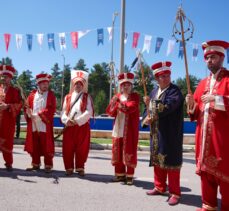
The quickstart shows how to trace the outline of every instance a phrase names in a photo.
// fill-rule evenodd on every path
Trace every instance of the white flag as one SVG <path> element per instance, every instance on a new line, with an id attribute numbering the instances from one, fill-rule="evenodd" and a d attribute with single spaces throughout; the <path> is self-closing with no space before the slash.
<path id="1" fill-rule="evenodd" d="M 113 28 L 111 27 L 107 27 L 108 32 L 109 36 L 109 41 L 113 39 L 112 35 L 113 33 Z"/>
<path id="2" fill-rule="evenodd" d="M 22 43 L 23 35 L 21 34 L 17 34 L 15 35 L 16 41 L 16 45 L 18 50 L 22 47 Z"/>
<path id="3" fill-rule="evenodd" d="M 145 35 L 143 49 L 142 50 L 142 54 L 144 51 L 148 51 L 146 52 L 149 53 L 151 45 L 152 36 L 150 35 Z"/>
<path id="4" fill-rule="evenodd" d="M 59 42 L 61 51 L 64 49 L 66 49 L 66 35 L 64 31 L 63 33 L 59 33 Z"/>
<path id="5" fill-rule="evenodd" d="M 84 36 L 92 30 L 86 30 L 84 31 L 78 31 L 78 39 L 79 39 Z"/>
<path id="6" fill-rule="evenodd" d="M 168 43 L 167 51 L 166 55 L 169 56 L 167 55 L 171 54 L 174 49 L 175 45 L 175 40 L 169 40 Z"/>
<path id="7" fill-rule="evenodd" d="M 40 50 L 43 43 L 43 40 L 44 34 L 42 33 L 38 34 L 37 35 L 37 40 L 40 47 Z"/>
<path id="8" fill-rule="evenodd" d="M 124 44 L 126 44 L 127 43 L 128 33 L 125 33 Z"/>

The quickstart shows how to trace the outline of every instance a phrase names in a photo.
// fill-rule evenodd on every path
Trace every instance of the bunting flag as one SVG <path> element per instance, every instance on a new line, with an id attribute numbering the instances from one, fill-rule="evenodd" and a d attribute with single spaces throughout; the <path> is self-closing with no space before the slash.
<path id="1" fill-rule="evenodd" d="M 110 41 L 114 38 L 112 37 L 113 35 L 113 28 L 111 27 L 107 27 L 107 29 L 109 37 L 109 41 Z"/>
<path id="2" fill-rule="evenodd" d="M 69 32 L 56 33 L 59 39 L 60 50 L 66 49 L 67 41 L 67 37 L 70 33 L 73 48 L 78 48 L 79 43 L 79 39 L 81 38 L 91 31 L 97 31 L 97 45 L 104 44 L 104 29 L 107 29 L 109 41 L 113 40 L 113 32 L 114 28 L 110 27 L 102 28 L 92 30 L 88 30 L 73 32 L 69 33 Z M 22 47 L 23 36 L 26 36 L 28 49 L 30 51 L 32 50 L 33 34 L 15 34 L 17 51 Z M 144 41 L 142 51 L 143 52 L 147 51 L 148 54 L 151 49 L 153 36 L 149 35 L 144 35 Z M 47 34 L 48 44 L 49 49 L 55 49 L 55 44 L 54 40 L 56 34 L 52 33 Z M 192 59 L 196 61 L 197 60 L 199 48 L 200 44 L 191 44 L 192 48 Z M 171 54 L 174 50 L 176 44 L 175 40 L 168 40 L 167 53 L 166 51 L 167 56 Z M 140 32 L 133 32 L 133 37 L 132 48 L 137 48 L 140 36 Z M 164 38 L 156 37 L 155 49 L 155 53 L 159 52 L 162 46 Z M 9 49 L 10 41 L 12 35 L 8 33 L 4 33 L 4 39 L 7 53 Z M 36 34 L 38 43 L 41 49 L 43 42 L 44 36 L 43 32 L 38 34 Z M 184 51 L 182 43 L 180 41 L 179 48 L 179 53 L 178 57 L 182 59 L 184 55 Z M 127 42 L 128 36 L 128 32 L 125 32 L 124 40 L 124 44 L 128 43 Z M 227 49 L 227 59 L 227 63 L 229 63 L 229 49 Z"/>
<path id="3" fill-rule="evenodd" d="M 128 33 L 125 33 L 124 42 L 125 45 L 127 43 Z"/>
<path id="4" fill-rule="evenodd" d="M 198 44 L 193 44 L 193 50 L 192 59 L 196 61 L 197 61 L 198 49 Z"/>
<path id="5" fill-rule="evenodd" d="M 156 40 L 155 53 L 159 53 L 161 47 L 163 42 L 163 38 L 158 37 Z"/>
<path id="6" fill-rule="evenodd" d="M 142 53 L 145 51 L 147 51 L 148 54 L 149 52 L 151 47 L 151 43 L 152 37 L 151 35 L 145 35 L 143 48 Z"/>
<path id="7" fill-rule="evenodd" d="M 22 47 L 22 43 L 23 35 L 21 34 L 16 34 L 15 36 L 16 42 L 16 46 L 18 50 Z"/>
<path id="8" fill-rule="evenodd" d="M 227 62 L 229 65 L 229 47 L 227 50 Z"/>
<path id="9" fill-rule="evenodd" d="M 55 50 L 55 46 L 54 37 L 54 33 L 49 33 L 48 35 L 47 33 L 48 45 L 49 49 L 51 49 Z"/>
<path id="10" fill-rule="evenodd" d="M 59 33 L 59 43 L 61 51 L 64 49 L 66 49 L 66 35 L 63 31 L 63 33 Z"/>
<path id="11" fill-rule="evenodd" d="M 37 41 L 40 47 L 41 50 L 41 48 L 43 43 L 43 39 L 44 35 L 43 33 L 39 33 L 38 35 L 37 33 Z"/>
<path id="12" fill-rule="evenodd" d="M 33 35 L 31 34 L 26 34 L 27 40 L 27 44 L 29 52 L 30 51 L 32 50 L 32 45 Z"/>
<path id="13" fill-rule="evenodd" d="M 140 33 L 136 32 L 135 33 L 134 31 L 133 36 L 132 48 L 137 48 L 138 42 L 140 35 Z"/>
<path id="14" fill-rule="evenodd" d="M 92 30 L 86 30 L 84 31 L 78 31 L 78 39 L 79 39 L 84 36 Z"/>
<path id="15" fill-rule="evenodd" d="M 97 45 L 99 45 L 101 43 L 103 46 L 104 34 L 103 28 L 100 29 L 97 29 Z"/>
<path id="16" fill-rule="evenodd" d="M 11 34 L 6 33 L 5 32 L 4 37 L 6 48 L 7 53 L 8 51 L 9 46 L 11 35 Z"/>
<path id="17" fill-rule="evenodd" d="M 168 43 L 167 51 L 166 55 L 169 56 L 173 51 L 175 47 L 175 42 L 176 44 L 175 40 L 169 40 Z"/>
<path id="18" fill-rule="evenodd" d="M 184 59 L 183 58 L 184 52 L 183 43 L 184 42 L 180 41 L 179 49 L 179 53 L 178 58 Z"/>
<path id="19" fill-rule="evenodd" d="M 78 48 L 78 32 L 71 32 L 71 36 L 73 48 Z"/>

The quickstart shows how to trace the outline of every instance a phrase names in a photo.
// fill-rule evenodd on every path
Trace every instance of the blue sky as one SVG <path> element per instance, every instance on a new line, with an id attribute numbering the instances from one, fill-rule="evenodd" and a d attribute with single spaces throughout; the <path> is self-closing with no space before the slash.
<path id="1" fill-rule="evenodd" d="M 42 71 L 50 73 L 52 67 L 55 62 L 59 63 L 60 67 L 63 67 L 63 56 L 64 54 L 66 64 L 74 66 L 79 59 L 83 58 L 89 70 L 96 63 L 106 62 L 109 63 L 111 55 L 111 42 L 108 41 L 108 34 L 106 30 L 112 23 L 112 13 L 121 11 L 121 0 L 41 0 L 37 1 L 25 0 L 18 1 L 8 0 L 1 2 L 0 25 L 0 58 L 8 56 L 13 59 L 13 63 L 19 74 L 24 70 L 28 69 L 32 71 L 34 76 Z M 201 78 L 205 77 L 208 73 L 203 57 L 202 49 L 199 47 L 198 61 L 192 61 L 192 43 L 199 44 L 205 41 L 215 39 L 229 40 L 229 30 L 228 23 L 229 15 L 228 11 L 229 7 L 229 1 L 227 0 L 162 0 L 126 0 L 126 25 L 125 29 L 128 34 L 128 40 L 125 46 L 125 64 L 130 66 L 136 55 L 135 51 L 132 47 L 132 32 L 139 32 L 140 36 L 138 46 L 138 50 L 143 48 L 144 35 L 152 35 L 152 40 L 150 53 L 145 52 L 143 55 L 146 63 L 150 65 L 156 62 L 168 60 L 172 61 L 172 79 L 185 76 L 184 60 L 178 59 L 178 43 L 171 55 L 166 57 L 167 43 L 171 36 L 177 10 L 181 2 L 186 15 L 193 22 L 195 29 L 193 39 L 187 43 L 187 51 L 188 57 L 189 73 Z M 114 51 L 114 60 L 117 68 L 119 68 L 120 36 L 120 17 L 118 16 L 115 22 Z M 75 31 L 88 30 L 93 30 L 78 41 L 79 43 L 78 49 L 73 49 L 70 38 L 69 32 Z M 58 36 L 58 32 L 67 32 L 67 50 L 60 51 Z M 48 50 L 47 33 L 55 33 L 55 41 L 56 51 Z M 104 45 L 97 46 L 97 28 L 104 28 Z M 154 53 L 156 38 L 161 36 L 164 40 L 160 52 L 156 54 Z M 28 51 L 25 34 L 34 34 L 32 51 Z M 21 50 L 16 49 L 15 34 L 24 34 Z M 12 35 L 8 53 L 6 51 L 3 36 L 4 32 Z M 44 41 L 41 51 L 35 37 L 37 33 L 44 33 Z M 225 60 L 224 66 L 229 67 Z"/>

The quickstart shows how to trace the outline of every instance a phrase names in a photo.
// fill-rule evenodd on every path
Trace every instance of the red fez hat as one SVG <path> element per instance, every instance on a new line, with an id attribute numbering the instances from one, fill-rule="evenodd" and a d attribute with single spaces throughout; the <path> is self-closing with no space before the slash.
<path id="1" fill-rule="evenodd" d="M 0 74 L 2 75 L 6 75 L 10 77 L 11 79 L 16 71 L 14 67 L 7 65 L 0 65 Z"/>
<path id="2" fill-rule="evenodd" d="M 157 77 L 164 74 L 171 74 L 171 70 L 170 66 L 173 64 L 169 61 L 164 61 L 166 62 L 159 62 L 152 65 L 151 68 L 153 70 L 153 74 L 156 78 Z"/>
<path id="3" fill-rule="evenodd" d="M 134 74 L 129 72 L 127 73 L 120 73 L 118 76 L 119 85 L 124 84 L 122 83 L 128 82 L 132 84 L 133 84 L 134 80 Z"/>
<path id="4" fill-rule="evenodd" d="M 202 48 L 204 51 L 204 57 L 205 59 L 207 55 L 212 54 L 216 54 L 220 56 L 224 56 L 225 54 L 225 49 L 229 48 L 229 43 L 225 41 L 217 40 L 213 40 L 209 41 L 202 43 Z"/>
<path id="5" fill-rule="evenodd" d="M 36 75 L 36 83 L 38 84 L 44 82 L 49 82 L 51 80 L 52 76 L 48 74 L 41 73 L 41 74 Z"/>

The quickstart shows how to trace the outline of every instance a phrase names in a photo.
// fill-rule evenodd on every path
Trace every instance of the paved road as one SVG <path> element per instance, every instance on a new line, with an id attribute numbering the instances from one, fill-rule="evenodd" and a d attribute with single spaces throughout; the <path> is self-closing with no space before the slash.
<path id="1" fill-rule="evenodd" d="M 23 151 L 22 146 L 15 146 L 14 151 L 14 171 L 11 173 L 5 171 L 2 157 L 0 155 L 0 210 L 15 211 L 45 210 L 45 211 L 92 210 L 126 210 L 163 211 L 167 210 L 176 211 L 192 211 L 201 205 L 200 192 L 200 186 L 199 177 L 195 175 L 195 167 L 193 154 L 188 153 L 184 153 L 184 162 L 181 174 L 182 198 L 180 205 L 172 207 L 167 204 L 167 196 L 148 196 L 144 193 L 153 186 L 152 180 L 153 176 L 153 172 L 152 168 L 148 167 L 148 152 L 139 152 L 138 159 L 138 164 L 135 176 L 136 176 L 134 186 L 127 186 L 120 183 L 111 183 L 110 181 L 113 175 L 113 169 L 110 163 L 110 159 L 111 155 L 109 150 L 91 150 L 86 167 L 86 175 L 83 179 L 76 175 L 69 177 L 65 177 L 61 151 L 59 147 L 54 160 L 55 170 L 50 174 L 45 174 L 42 170 L 38 172 L 26 172 L 24 169 L 29 166 L 31 160 L 28 154 Z"/>

